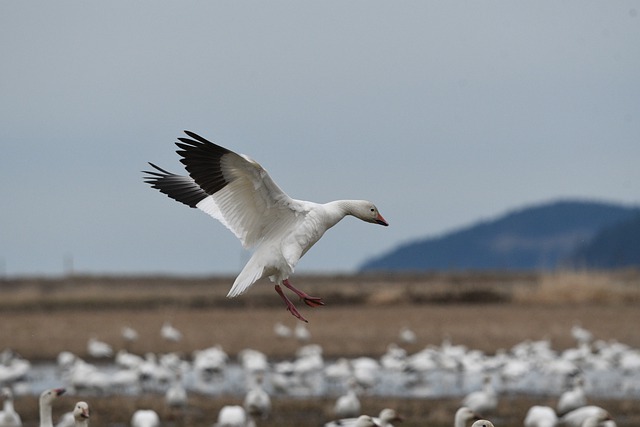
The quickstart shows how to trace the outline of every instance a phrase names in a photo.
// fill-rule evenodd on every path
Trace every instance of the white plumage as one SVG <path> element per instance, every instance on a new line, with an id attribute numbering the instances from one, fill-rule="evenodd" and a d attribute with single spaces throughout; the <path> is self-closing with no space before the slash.
<path id="1" fill-rule="evenodd" d="M 534 405 L 528 411 L 525 417 L 524 423 L 524 427 L 555 427 L 557 423 L 558 418 L 554 409 L 548 406 Z"/>
<path id="2" fill-rule="evenodd" d="M 0 413 L 0 427 L 22 427 L 22 421 L 20 415 L 16 412 L 14 408 L 13 397 L 13 393 L 11 389 L 7 387 L 3 387 L 0 391 L 0 397 L 3 401 L 3 409 Z"/>
<path id="3" fill-rule="evenodd" d="M 42 392 L 39 398 L 39 403 L 40 427 L 53 427 L 52 414 L 52 405 L 55 400 L 66 391 L 64 388 L 55 388 L 53 389 L 49 389 Z"/>
<path id="4" fill-rule="evenodd" d="M 139 409 L 134 412 L 131 419 L 131 427 L 160 427 L 160 419 L 158 414 L 154 410 L 148 409 Z"/>
<path id="5" fill-rule="evenodd" d="M 326 231 L 347 215 L 352 215 L 366 222 L 389 225 L 371 202 L 360 200 L 342 200 L 321 204 L 293 199 L 280 189 L 261 165 L 247 156 L 241 155 L 213 143 L 192 132 L 184 131 L 190 138 L 178 138 L 178 152 L 189 176 L 175 175 L 149 163 L 156 171 L 147 171 L 146 182 L 168 196 L 191 207 L 200 209 L 218 220 L 235 234 L 245 248 L 255 248 L 254 253 L 234 282 L 227 296 L 235 297 L 247 291 L 252 284 L 264 277 L 268 277 L 276 284 L 275 288 L 291 313 L 301 320 L 306 321 L 281 289 L 280 283 L 292 291 L 311 307 L 324 305 L 321 298 L 311 296 L 293 287 L 288 279 L 293 272 L 298 261 L 322 236 Z"/>
<path id="6" fill-rule="evenodd" d="M 77 402 L 74 408 L 73 415 L 75 423 L 75 427 L 88 427 L 88 421 L 90 417 L 89 407 L 87 403 L 83 401 L 79 401 L 81 402 Z"/>
<path id="7" fill-rule="evenodd" d="M 455 414 L 454 419 L 454 427 L 466 427 L 468 422 L 472 420 L 478 420 L 478 415 L 474 411 L 467 407 L 462 406 L 458 409 Z"/>

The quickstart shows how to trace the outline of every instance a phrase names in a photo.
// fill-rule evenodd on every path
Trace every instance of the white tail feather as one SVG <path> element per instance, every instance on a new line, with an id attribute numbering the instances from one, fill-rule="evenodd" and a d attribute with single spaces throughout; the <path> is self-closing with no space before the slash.
<path id="1" fill-rule="evenodd" d="M 237 297 L 247 291 L 249 287 L 263 276 L 264 267 L 258 263 L 252 257 L 235 280 L 227 296 L 229 298 Z"/>

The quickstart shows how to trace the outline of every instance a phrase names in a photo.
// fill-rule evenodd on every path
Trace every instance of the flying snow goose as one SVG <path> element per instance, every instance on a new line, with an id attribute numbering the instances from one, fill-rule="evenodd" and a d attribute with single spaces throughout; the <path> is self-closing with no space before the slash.
<path id="1" fill-rule="evenodd" d="M 22 427 L 22 421 L 20 415 L 16 412 L 14 408 L 13 393 L 11 389 L 7 387 L 3 387 L 0 391 L 0 397 L 3 401 L 3 409 L 0 413 L 0 427 Z"/>
<path id="2" fill-rule="evenodd" d="M 89 411 L 89 407 L 87 403 L 82 401 L 76 403 L 73 413 L 74 418 L 75 422 L 75 427 L 88 427 L 88 422 L 90 415 Z"/>
<path id="3" fill-rule="evenodd" d="M 198 208 L 218 220 L 235 234 L 246 248 L 255 248 L 254 253 L 234 282 L 227 297 L 235 297 L 247 291 L 252 284 L 264 277 L 270 278 L 289 311 L 298 319 L 307 322 L 282 290 L 280 284 L 284 285 L 311 307 L 324 305 L 321 298 L 311 296 L 293 286 L 288 279 L 300 258 L 321 238 L 324 233 L 347 215 L 351 215 L 364 221 L 387 226 L 387 221 L 382 217 L 373 203 L 361 200 L 340 200 L 322 204 L 293 199 L 284 193 L 261 165 L 247 156 L 239 154 L 217 145 L 192 132 L 184 131 L 190 138 L 178 138 L 178 152 L 189 176 L 175 175 L 149 162 L 156 171 L 146 171 L 145 182 L 170 197 L 193 208 Z"/>
<path id="4" fill-rule="evenodd" d="M 66 391 L 64 388 L 55 388 L 53 389 L 49 389 L 42 392 L 39 398 L 39 405 L 40 427 L 53 427 L 52 414 L 52 405 L 55 400 Z"/>

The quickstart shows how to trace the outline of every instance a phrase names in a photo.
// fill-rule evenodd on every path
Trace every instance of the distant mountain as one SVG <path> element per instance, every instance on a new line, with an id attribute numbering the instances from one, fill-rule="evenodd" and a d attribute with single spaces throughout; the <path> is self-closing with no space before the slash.
<path id="1" fill-rule="evenodd" d="M 392 271 L 473 270 L 523 270 L 556 268 L 566 262 L 573 262 L 578 246 L 587 251 L 588 245 L 598 233 L 609 227 L 635 217 L 640 210 L 622 205 L 583 201 L 559 201 L 516 210 L 494 220 L 482 222 L 438 237 L 423 239 L 403 245 L 382 256 L 367 261 L 361 267 L 361 271 L 383 270 Z"/>
<path id="2" fill-rule="evenodd" d="M 586 244 L 579 245 L 570 258 L 571 262 L 578 267 L 600 268 L 604 269 L 615 268 L 621 268 L 635 266 L 640 266 L 640 214 L 637 214 L 630 219 L 612 225 L 601 230 Z"/>

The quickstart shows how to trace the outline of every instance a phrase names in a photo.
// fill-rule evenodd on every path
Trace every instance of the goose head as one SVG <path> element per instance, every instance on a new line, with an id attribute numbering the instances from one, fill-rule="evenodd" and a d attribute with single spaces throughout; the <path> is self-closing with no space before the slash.
<path id="1" fill-rule="evenodd" d="M 81 421 L 79 420 L 87 419 L 90 417 L 89 408 L 88 404 L 83 401 L 79 401 L 81 402 L 77 402 L 75 407 L 73 413 L 75 419 Z"/>
<path id="2" fill-rule="evenodd" d="M 349 213 L 357 218 L 367 222 L 373 223 L 385 226 L 388 226 L 389 224 L 382 216 L 379 212 L 376 206 L 372 202 L 361 200 L 363 201 L 355 201 L 352 205 Z"/>
<path id="3" fill-rule="evenodd" d="M 52 401 L 54 400 L 65 392 L 65 388 L 56 388 L 52 389 L 44 390 L 40 396 L 40 403 L 43 404 L 47 404 L 51 405 Z"/>

